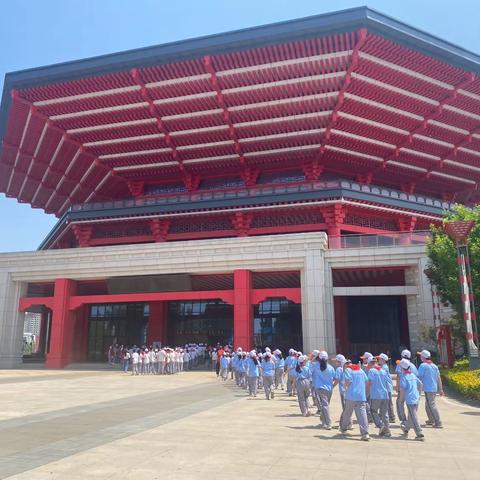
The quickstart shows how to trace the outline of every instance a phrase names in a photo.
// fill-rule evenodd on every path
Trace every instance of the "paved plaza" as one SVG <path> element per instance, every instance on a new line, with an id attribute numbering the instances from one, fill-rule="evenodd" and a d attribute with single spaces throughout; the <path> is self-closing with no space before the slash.
<path id="1" fill-rule="evenodd" d="M 447 397 L 439 400 L 445 430 L 425 429 L 426 442 L 402 439 L 398 425 L 393 427 L 393 439 L 378 439 L 374 430 L 370 443 L 360 442 L 357 428 L 346 439 L 340 436 L 336 428 L 330 431 L 318 429 L 318 416 L 306 418 L 300 416 L 297 403 L 282 392 L 272 401 L 266 401 L 260 391 L 257 398 L 249 398 L 231 382 L 224 383 L 209 372 L 192 372 L 171 376 L 134 377 L 115 371 L 73 371 L 13 370 L 0 372 L 1 395 L 0 400 L 0 478 L 37 480 L 50 479 L 120 479 L 143 478 L 195 479 L 228 477 L 249 478 L 312 479 L 324 475 L 330 479 L 433 479 L 478 480 L 478 446 L 480 442 L 480 409 Z M 332 401 L 332 418 L 339 419 L 339 400 L 336 391 Z M 421 418 L 425 418 L 422 399 Z"/>

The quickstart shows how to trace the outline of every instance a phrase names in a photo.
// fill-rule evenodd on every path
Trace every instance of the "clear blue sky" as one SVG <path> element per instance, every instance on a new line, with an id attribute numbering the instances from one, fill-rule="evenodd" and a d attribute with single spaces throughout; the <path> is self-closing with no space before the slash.
<path id="1" fill-rule="evenodd" d="M 367 5 L 389 15 L 480 54 L 479 1 L 475 0 L 383 0 L 359 1 L 349 0 L 175 0 L 3 0 L 0 9 L 0 88 L 3 88 L 3 77 L 6 72 L 39 66 L 209 34 L 306 16 L 358 6 Z M 0 194 L 0 251 L 34 250 L 56 221 L 55 217 L 21 204 Z"/>

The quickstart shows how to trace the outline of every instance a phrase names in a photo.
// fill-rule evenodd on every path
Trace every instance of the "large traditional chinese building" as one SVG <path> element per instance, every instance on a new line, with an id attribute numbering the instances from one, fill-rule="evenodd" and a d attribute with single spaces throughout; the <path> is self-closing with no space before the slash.
<path id="1" fill-rule="evenodd" d="M 397 352 L 401 346 L 418 346 L 422 341 L 422 328 L 440 321 L 443 314 L 424 275 L 426 231 L 456 202 L 472 204 L 480 200 L 480 57 L 369 9 L 355 9 L 13 73 L 6 76 L 0 115 L 0 192 L 58 217 L 58 223 L 35 252 L 0 255 L 0 361 L 9 366 L 21 360 L 22 311 L 42 313 L 41 348 L 49 367 L 61 367 L 73 361 L 102 360 L 110 343 L 232 342 L 244 348 L 267 345 L 308 349 L 317 347 L 354 354 L 364 350 Z"/>

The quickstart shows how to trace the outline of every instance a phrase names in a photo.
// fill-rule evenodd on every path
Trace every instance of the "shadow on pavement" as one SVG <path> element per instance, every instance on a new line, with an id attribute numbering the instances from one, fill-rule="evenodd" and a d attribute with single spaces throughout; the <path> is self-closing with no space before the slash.
<path id="1" fill-rule="evenodd" d="M 345 436 L 340 434 L 336 434 L 332 436 L 324 435 L 314 435 L 314 437 L 323 440 L 346 440 L 362 442 L 360 435 L 356 435 L 354 434 Z M 376 441 L 374 440 L 397 441 L 405 441 L 410 442 L 421 443 L 416 440 L 412 437 L 413 438 L 407 438 L 403 436 L 394 436 L 387 438 L 376 435 L 370 435 L 370 439 Z"/>
<path id="2" fill-rule="evenodd" d="M 296 413 L 298 414 L 288 414 L 276 415 L 276 417 L 302 417 L 302 414 L 300 413 Z M 307 417 L 306 417 L 304 418 L 309 418 Z"/>
<path id="3" fill-rule="evenodd" d="M 448 385 L 444 385 L 444 388 L 446 392 L 446 397 L 455 400 L 460 403 L 479 408 L 480 406 L 480 401 L 466 397 L 459 393 L 453 389 Z"/>
<path id="4" fill-rule="evenodd" d="M 297 430 L 309 429 L 314 430 L 319 430 L 322 428 L 318 425 L 307 425 L 305 426 L 286 426 L 285 428 Z"/>

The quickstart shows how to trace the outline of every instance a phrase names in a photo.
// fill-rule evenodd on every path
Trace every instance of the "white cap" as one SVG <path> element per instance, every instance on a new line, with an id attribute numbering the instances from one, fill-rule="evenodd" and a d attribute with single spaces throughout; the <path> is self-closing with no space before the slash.
<path id="1" fill-rule="evenodd" d="M 386 354 L 382 353 L 377 357 L 380 358 L 387 362 L 389 359 L 389 358 Z"/>
<path id="2" fill-rule="evenodd" d="M 305 362 L 307 358 L 305 355 L 300 355 L 299 359 L 298 357 L 298 362 L 301 363 Z"/>
<path id="3" fill-rule="evenodd" d="M 424 358 L 430 358 L 431 356 L 431 355 L 430 351 L 424 349 L 424 350 L 420 351 L 422 352 L 417 352 L 417 354 Z"/>
<path id="4" fill-rule="evenodd" d="M 406 369 L 410 368 L 411 363 L 408 359 L 404 358 L 399 362 L 400 367 L 404 369 Z"/>
<path id="5" fill-rule="evenodd" d="M 401 353 L 401 357 L 404 358 L 410 359 L 411 357 L 411 353 L 408 349 L 404 349 Z"/>
<path id="6" fill-rule="evenodd" d="M 266 357 L 271 357 L 271 352 L 267 351 L 268 352 L 265 352 L 263 356 Z"/>
<path id="7" fill-rule="evenodd" d="M 238 353 L 242 352 L 242 348 L 240 347 L 238 347 L 237 350 Z"/>
<path id="8" fill-rule="evenodd" d="M 295 353 L 296 353 L 294 349 L 292 348 L 289 349 L 289 354 L 291 355 Z"/>
<path id="9" fill-rule="evenodd" d="M 280 355 L 282 352 L 278 349 L 276 349 L 273 353 L 277 355 Z"/>
<path id="10" fill-rule="evenodd" d="M 321 351 L 319 354 L 319 358 L 322 360 L 328 360 L 328 353 L 325 351 Z"/>
<path id="11" fill-rule="evenodd" d="M 265 352 L 270 352 L 271 354 L 271 349 L 268 347 L 266 347 L 265 350 Z"/>
<path id="12" fill-rule="evenodd" d="M 342 366 L 345 364 L 346 360 L 345 356 L 341 354 L 337 354 L 335 358 L 335 360 L 339 362 Z"/>
<path id="13" fill-rule="evenodd" d="M 366 359 L 366 360 L 370 361 L 370 358 L 374 356 L 369 352 L 365 352 L 360 358 L 362 359 Z"/>
<path id="14" fill-rule="evenodd" d="M 250 352 L 250 357 L 254 357 L 256 356 L 256 352 L 257 351 L 253 350 L 251 351 Z"/>
<path id="15" fill-rule="evenodd" d="M 317 357 L 320 353 L 320 351 L 318 350 L 313 350 L 312 352 L 313 356 Z"/>

